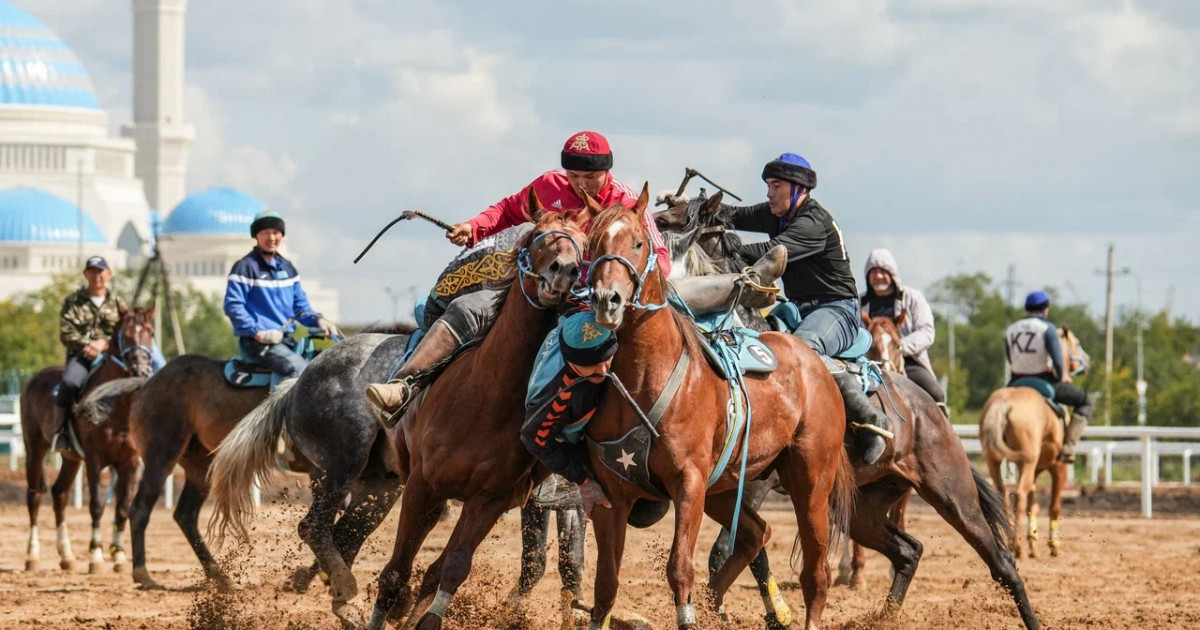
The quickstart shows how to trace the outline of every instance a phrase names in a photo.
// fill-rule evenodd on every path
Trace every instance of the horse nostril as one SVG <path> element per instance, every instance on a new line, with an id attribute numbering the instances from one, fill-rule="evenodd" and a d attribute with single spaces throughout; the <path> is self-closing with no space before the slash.
<path id="1" fill-rule="evenodd" d="M 558 273 L 561 268 L 561 264 L 557 261 L 553 261 L 549 267 L 549 271 L 553 273 Z"/>

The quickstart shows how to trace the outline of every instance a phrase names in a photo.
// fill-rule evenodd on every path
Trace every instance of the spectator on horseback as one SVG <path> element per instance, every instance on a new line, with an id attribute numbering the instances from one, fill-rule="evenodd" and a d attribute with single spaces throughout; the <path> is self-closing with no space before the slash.
<path id="1" fill-rule="evenodd" d="M 257 245 L 233 266 L 228 277 L 223 310 L 231 321 L 242 352 L 284 378 L 296 377 L 308 362 L 295 351 L 296 342 L 291 336 L 297 320 L 304 325 L 319 327 L 325 335 L 336 334 L 336 327 L 328 320 L 315 313 L 301 284 L 299 274 L 294 265 L 278 252 L 285 234 L 285 222 L 279 214 L 268 209 L 257 215 L 251 224 L 250 232 Z"/>
<path id="2" fill-rule="evenodd" d="M 526 399 L 526 421 L 521 430 L 521 440 L 527 449 L 552 472 L 579 486 L 585 512 L 590 513 L 595 504 L 611 507 L 600 486 L 590 477 L 587 466 L 588 454 L 586 445 L 580 441 L 589 420 L 602 401 L 607 384 L 606 377 L 617 349 L 617 339 L 615 333 L 598 325 L 591 311 L 582 311 L 566 318 L 560 327 L 558 343 L 562 356 L 561 368 L 547 384 L 536 391 L 531 386 Z"/>
<path id="3" fill-rule="evenodd" d="M 786 298 L 798 306 L 803 320 L 794 333 L 822 357 L 834 357 L 851 348 L 860 327 L 859 295 L 840 229 L 831 214 L 809 195 L 817 184 L 817 175 L 807 160 L 795 153 L 785 153 L 764 166 L 762 177 L 766 183 L 768 201 L 748 206 L 724 206 L 722 210 L 730 226 L 739 230 L 769 234 L 769 240 L 741 245 L 739 252 L 744 262 L 752 262 L 780 244 L 787 250 L 787 265 L 782 277 Z M 885 438 L 875 430 L 889 431 L 888 417 L 871 404 L 856 376 L 826 360 L 843 397 L 848 417 L 854 423 L 865 462 L 870 465 L 877 461 L 886 449 Z"/>
<path id="4" fill-rule="evenodd" d="M 1063 462 L 1073 462 L 1075 447 L 1088 422 L 1092 409 L 1089 395 L 1084 389 L 1072 383 L 1072 376 L 1066 368 L 1064 353 L 1056 326 L 1048 320 L 1050 297 L 1043 291 L 1034 291 L 1027 296 L 1025 304 L 1026 316 L 1010 325 L 1005 334 L 1006 356 L 1011 369 L 1010 387 L 1017 379 L 1029 377 L 1042 379 L 1054 386 L 1054 402 L 1074 407 L 1064 435 L 1063 445 L 1058 457 Z"/>
<path id="5" fill-rule="evenodd" d="M 904 356 L 904 372 L 907 377 L 927 392 L 940 405 L 945 404 L 945 396 L 932 370 L 927 350 L 933 344 L 935 337 L 935 326 L 932 311 L 922 292 L 902 283 L 898 266 L 891 252 L 886 249 L 874 249 L 868 256 L 865 266 L 867 288 L 860 299 L 860 306 L 869 318 L 885 317 L 898 322 L 898 329 L 901 336 L 900 346 Z"/>
<path id="6" fill-rule="evenodd" d="M 453 244 L 469 247 L 442 273 L 442 278 L 462 276 L 457 271 L 464 263 L 495 252 L 498 243 L 515 244 L 515 239 L 504 236 L 528 221 L 529 192 L 533 189 L 546 211 L 561 212 L 584 208 L 589 195 L 604 208 L 618 203 L 632 209 L 639 195 L 612 177 L 613 154 L 605 137 L 595 131 L 581 131 L 568 138 L 561 152 L 561 168 L 544 173 L 519 192 L 496 203 L 471 220 L 457 224 L 445 235 Z M 479 283 L 471 281 L 466 289 L 457 281 L 454 294 L 440 294 L 436 285 L 430 301 L 438 303 L 438 309 L 426 312 L 427 332 L 407 362 L 400 367 L 388 383 L 369 385 L 367 392 L 368 399 L 383 412 L 385 418 L 399 418 L 396 413 L 413 394 L 412 377 L 451 356 L 462 344 L 486 334 L 497 316 L 505 287 L 490 287 L 488 291 L 477 291 Z M 680 292 L 697 313 L 705 310 L 696 306 L 726 303 L 735 289 L 732 280 L 724 287 L 703 287 Z M 647 213 L 645 226 L 656 254 L 656 263 L 666 276 L 670 274 L 670 254 L 652 216 Z M 768 257 L 766 261 L 756 265 L 749 275 L 761 284 L 772 284 L 782 271 L 783 261 Z"/>
<path id="7" fill-rule="evenodd" d="M 64 299 L 60 314 L 60 339 L 66 350 L 66 365 L 55 399 L 55 425 L 59 431 L 56 448 L 60 450 L 69 449 L 70 445 L 64 429 L 70 412 L 70 407 L 74 404 L 91 368 L 108 349 L 110 339 L 117 329 L 125 305 L 108 288 L 113 274 L 106 260 L 100 256 L 93 256 L 87 259 L 83 273 L 87 284 Z"/>

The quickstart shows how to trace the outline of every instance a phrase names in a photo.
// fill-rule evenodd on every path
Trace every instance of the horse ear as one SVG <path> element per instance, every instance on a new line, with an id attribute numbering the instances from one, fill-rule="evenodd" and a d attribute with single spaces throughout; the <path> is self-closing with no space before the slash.
<path id="1" fill-rule="evenodd" d="M 643 189 L 632 210 L 637 217 L 640 223 L 644 225 L 646 224 L 646 214 L 650 198 L 648 181 L 644 183 Z"/>
<path id="2" fill-rule="evenodd" d="M 120 318 L 124 318 L 128 312 L 128 308 L 126 306 L 121 300 L 117 300 L 117 304 L 118 314 Z"/>
<path id="3" fill-rule="evenodd" d="M 713 197 L 709 198 L 701 209 L 700 212 L 702 216 L 709 217 L 714 216 L 720 208 L 723 200 L 723 192 L 718 191 Z"/>
<path id="4" fill-rule="evenodd" d="M 584 195 L 585 206 L 580 214 L 581 217 L 588 217 L 593 218 L 601 213 L 604 209 L 596 199 L 589 194 L 585 192 Z"/>
<path id="5" fill-rule="evenodd" d="M 860 316 L 864 327 L 869 327 L 871 319 L 867 310 L 863 308 L 860 312 Z"/>
<path id="6" fill-rule="evenodd" d="M 145 317 L 147 321 L 152 323 L 156 314 L 157 302 L 152 302 L 148 309 L 145 312 Z"/>
<path id="7" fill-rule="evenodd" d="M 907 309 L 902 309 L 900 313 L 894 319 L 894 323 L 898 328 L 902 326 L 907 316 Z"/>
<path id="8" fill-rule="evenodd" d="M 544 212 L 544 208 L 539 199 L 533 186 L 530 184 L 526 207 L 525 218 L 532 222 L 536 223 L 540 216 Z"/>

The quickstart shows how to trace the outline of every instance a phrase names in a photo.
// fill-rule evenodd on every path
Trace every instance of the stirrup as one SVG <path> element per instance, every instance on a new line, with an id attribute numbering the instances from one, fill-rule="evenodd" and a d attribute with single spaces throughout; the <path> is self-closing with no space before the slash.
<path id="1" fill-rule="evenodd" d="M 871 424 L 864 423 L 850 422 L 851 429 L 857 430 L 864 430 L 869 431 L 881 436 L 887 440 L 893 440 L 895 436 L 893 432 Z"/>
<path id="2" fill-rule="evenodd" d="M 774 284 L 767 286 L 761 285 L 751 279 L 750 273 L 754 266 L 745 266 L 741 273 L 741 280 L 745 286 L 759 293 L 775 296 L 780 292 L 780 288 Z"/>
<path id="3" fill-rule="evenodd" d="M 387 385 L 398 384 L 403 386 L 405 392 L 403 402 L 398 406 L 392 409 L 386 408 L 378 401 L 369 396 L 368 397 L 370 403 L 378 412 L 377 419 L 380 425 L 386 429 L 391 429 L 397 424 L 417 392 L 415 388 L 408 377 L 398 379 L 394 379 L 385 383 Z"/>

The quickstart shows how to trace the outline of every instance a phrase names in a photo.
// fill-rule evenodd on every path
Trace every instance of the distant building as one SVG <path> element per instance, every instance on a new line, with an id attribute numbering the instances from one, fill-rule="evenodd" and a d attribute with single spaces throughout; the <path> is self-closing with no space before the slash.
<path id="1" fill-rule="evenodd" d="M 220 296 L 230 267 L 253 246 L 248 230 L 253 215 L 268 206 L 247 193 L 221 187 L 185 196 L 188 156 L 195 131 L 183 119 L 185 0 L 132 0 L 134 24 L 134 122 L 125 125 L 119 138 L 108 136 L 109 117 L 100 107 L 91 78 L 70 47 L 34 17 L 5 0 L 0 0 L 0 298 L 35 290 L 63 271 L 81 269 L 83 257 L 103 254 L 115 268 L 133 271 L 152 251 L 155 227 L 159 230 L 160 250 L 175 283 L 186 282 L 203 291 Z M 338 320 L 337 292 L 323 289 L 310 277 L 303 282 L 316 309 Z"/>

